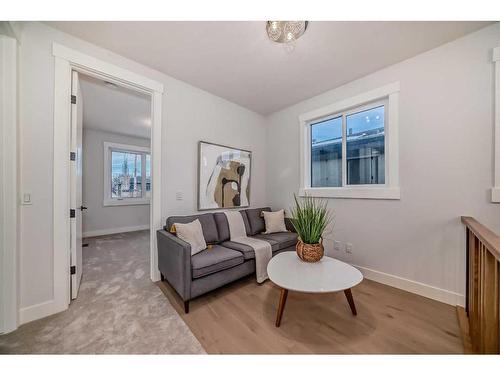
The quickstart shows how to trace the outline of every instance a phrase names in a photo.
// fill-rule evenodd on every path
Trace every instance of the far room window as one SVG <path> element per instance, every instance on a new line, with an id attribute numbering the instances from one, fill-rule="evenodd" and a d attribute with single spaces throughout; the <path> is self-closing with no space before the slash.
<path id="1" fill-rule="evenodd" d="M 104 147 L 104 206 L 112 205 L 145 204 L 149 203 L 151 184 L 150 161 L 150 150 L 146 147 L 105 142 Z"/>
<path id="2" fill-rule="evenodd" d="M 398 100 L 399 84 L 395 83 L 305 114 L 300 117 L 301 129 L 301 151 L 304 158 L 301 163 L 301 195 L 343 198 L 399 199 L 398 156 Z"/>

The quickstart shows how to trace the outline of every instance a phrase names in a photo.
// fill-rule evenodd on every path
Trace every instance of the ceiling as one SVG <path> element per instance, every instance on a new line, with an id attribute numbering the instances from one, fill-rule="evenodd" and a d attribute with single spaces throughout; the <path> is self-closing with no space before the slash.
<path id="1" fill-rule="evenodd" d="M 105 82 L 89 76 L 80 75 L 80 85 L 82 93 L 83 111 L 83 125 L 85 129 L 90 128 L 115 133 L 145 138 L 150 138 L 151 124 L 151 115 L 150 98 L 145 95 L 119 86 L 109 87 Z"/>
<path id="2" fill-rule="evenodd" d="M 307 31 L 297 42 L 295 50 L 291 53 L 286 52 L 282 46 L 268 40 L 265 30 L 265 22 L 194 22 L 47 22 L 52 26 L 155 69 L 264 115 L 269 114 L 286 107 L 443 44 L 488 25 L 488 22 L 348 22 L 318 21 L 310 22 Z"/>

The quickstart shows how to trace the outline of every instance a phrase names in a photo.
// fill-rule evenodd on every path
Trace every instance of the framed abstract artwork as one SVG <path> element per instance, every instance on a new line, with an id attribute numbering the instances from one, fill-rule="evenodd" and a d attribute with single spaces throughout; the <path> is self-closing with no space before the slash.
<path id="1" fill-rule="evenodd" d="M 239 149 L 207 142 L 200 141 L 198 151 L 198 210 L 206 210 L 243 207 L 248 207 L 250 203 L 251 152 L 246 150 Z"/>

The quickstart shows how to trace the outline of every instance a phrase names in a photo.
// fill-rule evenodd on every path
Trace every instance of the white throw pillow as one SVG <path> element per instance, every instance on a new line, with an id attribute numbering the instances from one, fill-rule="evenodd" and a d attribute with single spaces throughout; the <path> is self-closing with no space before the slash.
<path id="1" fill-rule="evenodd" d="M 202 251 L 207 248 L 207 245 L 203 235 L 202 227 L 198 218 L 192 222 L 186 224 L 174 223 L 177 236 L 181 239 L 187 242 L 191 245 L 191 255 L 194 255 Z"/>
<path id="2" fill-rule="evenodd" d="M 266 231 L 263 233 L 268 234 L 279 232 L 287 232 L 284 217 L 284 209 L 275 212 L 271 212 L 263 211 L 264 218 L 265 222 Z"/>

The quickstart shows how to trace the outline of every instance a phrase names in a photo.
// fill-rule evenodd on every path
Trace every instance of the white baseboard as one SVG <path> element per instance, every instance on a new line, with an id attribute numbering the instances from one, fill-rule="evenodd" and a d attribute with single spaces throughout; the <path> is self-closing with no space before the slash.
<path id="1" fill-rule="evenodd" d="M 113 234 L 129 232 L 144 230 L 146 230 L 150 228 L 150 224 L 145 224 L 147 225 L 134 226 L 117 228 L 113 228 L 100 230 L 89 231 L 82 233 L 82 237 L 86 238 L 89 237 L 93 237 Z"/>
<path id="2" fill-rule="evenodd" d="M 465 305 L 465 296 L 451 291 L 439 288 L 426 284 L 414 281 L 400 277 L 353 264 L 353 265 L 360 270 L 365 278 L 400 289 L 454 306 L 458 305 L 464 307 Z"/>
<path id="3" fill-rule="evenodd" d="M 21 308 L 19 311 L 20 325 L 36 320 L 40 319 L 45 317 L 57 313 L 63 310 L 57 310 L 54 300 L 50 300 L 41 303 Z"/>

